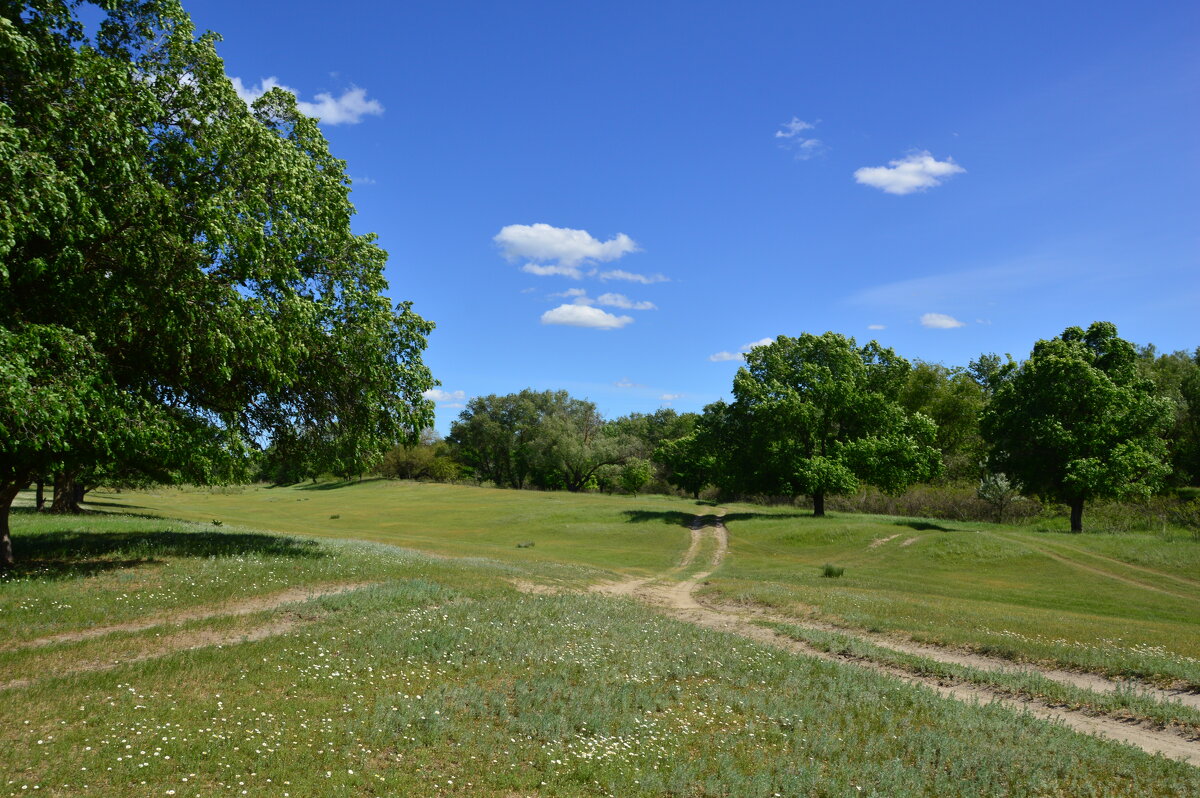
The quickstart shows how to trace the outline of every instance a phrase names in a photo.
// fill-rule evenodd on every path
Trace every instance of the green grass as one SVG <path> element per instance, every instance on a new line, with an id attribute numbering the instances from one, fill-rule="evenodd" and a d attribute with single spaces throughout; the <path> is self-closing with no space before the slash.
<path id="1" fill-rule="evenodd" d="M 939 680 L 987 687 L 999 693 L 1023 699 L 1040 699 L 1052 705 L 1086 712 L 1148 722 L 1157 726 L 1174 726 L 1190 737 L 1200 738 L 1200 711 L 1179 702 L 1163 702 L 1130 688 L 1111 692 L 1099 692 L 1052 680 L 1036 672 L 987 670 L 956 663 L 949 663 L 881 646 L 851 635 L 766 621 L 764 625 L 815 648 L 853 660 L 863 660 L 897 667 L 919 676 L 935 677 Z"/>
<path id="2" fill-rule="evenodd" d="M 1200 688 L 1200 545 L 1184 537 L 1147 534 L 1103 535 L 1037 531 L 1026 527 L 837 513 L 820 520 L 797 508 L 728 505 L 725 519 L 731 542 L 730 556 L 703 588 L 711 600 L 753 603 L 821 618 L 851 628 L 868 629 L 1024 661 Z M 661 573 L 676 562 L 686 547 L 690 517 L 712 512 L 712 505 L 658 496 L 631 497 L 501 490 L 377 480 L 360 483 L 325 483 L 287 488 L 179 489 L 88 496 L 100 507 L 172 516 L 245 528 L 380 541 L 453 556 L 482 556 L 518 565 L 558 563 L 559 570 L 547 580 L 575 586 L 617 572 L 635 576 Z M 841 579 L 820 578 L 827 563 L 846 569 Z"/>
<path id="3" fill-rule="evenodd" d="M 504 560 L 440 559 L 377 544 L 250 534 L 231 516 L 219 532 L 208 521 L 195 525 L 150 518 L 16 518 L 16 539 L 30 560 L 19 576 L 0 581 L 0 618 L 9 642 L 277 592 L 286 586 L 371 581 L 373 587 L 235 619 L 212 619 L 66 644 L 4 651 L 3 674 L 33 682 L 0 692 L 0 794 L 135 796 L 609 795 L 766 796 L 1190 795 L 1200 791 L 1200 770 L 1004 710 L 959 703 L 889 678 L 791 654 L 667 619 L 631 601 L 581 595 L 530 596 L 512 590 L 510 578 L 552 580 L 607 563 L 614 549 L 595 541 L 568 568 L 521 557 L 554 544 L 549 523 L 531 505 L 533 551 L 504 546 Z M 270 622 L 291 624 L 282 634 L 254 641 L 172 651 L 171 635 L 249 630 Z M 683 539 L 656 515 L 643 523 L 664 536 L 663 551 L 643 562 L 676 562 Z M 148 655 L 98 672 L 63 673 L 64 665 Z M 620 531 L 622 504 L 613 499 L 596 529 Z M 553 509 L 570 520 L 596 511 L 592 509 Z M 500 548 L 501 532 L 474 532 Z M 463 537 L 445 545 L 470 550 Z M 367 510 L 342 509 L 343 520 Z"/>
<path id="4" fill-rule="evenodd" d="M 711 600 L 762 605 L 855 628 L 898 634 L 924 642 L 967 648 L 983 653 L 1118 676 L 1132 676 L 1164 683 L 1200 687 L 1200 545 L 1148 535 L 1070 535 L 989 524 L 838 514 L 820 520 L 793 508 L 731 507 L 725 521 L 730 535 L 730 554 L 725 566 L 710 579 L 704 593 Z M 821 578 L 825 562 L 847 568 L 840 580 Z"/>
<path id="5" fill-rule="evenodd" d="M 710 506 L 661 496 L 620 496 L 534 492 L 380 480 L 359 483 L 323 483 L 283 488 L 256 487 L 215 491 L 167 489 L 117 494 L 88 494 L 95 507 L 162 515 L 207 523 L 216 520 L 252 529 L 340 538 L 346 537 L 415 547 L 427 552 L 459 556 L 478 556 L 517 562 L 555 562 L 634 574 L 654 574 L 671 567 L 688 542 L 687 522 Z M 516 544 L 531 542 L 535 546 L 518 549 Z"/>

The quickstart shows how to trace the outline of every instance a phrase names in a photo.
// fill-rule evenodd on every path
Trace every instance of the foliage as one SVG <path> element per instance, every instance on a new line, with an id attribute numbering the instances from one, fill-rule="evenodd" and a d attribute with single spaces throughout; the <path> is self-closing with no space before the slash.
<path id="1" fill-rule="evenodd" d="M 1003 523 L 1006 510 L 1015 502 L 1020 499 L 1019 491 L 1003 473 L 988 473 L 982 477 L 976 490 L 976 496 L 990 506 L 995 511 L 995 522 Z"/>
<path id="2" fill-rule="evenodd" d="M 505 487 L 565 488 L 571 491 L 579 491 L 589 484 L 603 466 L 623 463 L 633 452 L 635 443 L 629 434 L 616 428 L 610 429 L 591 402 L 570 397 L 565 391 L 537 392 L 527 389 L 515 394 L 474 397 L 451 427 L 449 439 L 454 448 L 454 456 L 478 478 Z"/>
<path id="3" fill-rule="evenodd" d="M 1028 493 L 1049 497 L 1069 505 L 1072 509 L 1071 530 L 1081 531 L 1084 502 L 1101 497 L 1147 497 L 1160 487 L 1170 471 L 1166 463 L 1167 451 L 1161 436 L 1170 421 L 1170 402 L 1153 394 L 1151 383 L 1138 375 L 1135 348 L 1118 336 L 1114 324 L 1096 321 L 1086 332 L 1077 327 L 1068 328 L 1059 338 L 1037 342 L 1029 359 L 1018 366 L 1012 365 L 983 416 L 981 429 L 991 448 L 989 462 L 992 470 L 1010 475 Z"/>
<path id="4" fill-rule="evenodd" d="M 819 337 L 806 333 L 797 338 L 781 336 L 772 344 L 752 349 L 734 380 L 732 406 L 710 406 L 720 428 L 714 448 L 721 460 L 719 479 L 724 487 L 740 493 L 793 496 L 804 493 L 813 497 L 815 515 L 823 515 L 825 496 L 854 492 L 860 481 L 897 493 L 913 482 L 929 479 L 940 471 L 940 459 L 934 446 L 936 427 L 927 416 L 906 411 L 897 398 L 909 375 L 909 363 L 873 341 L 860 348 L 853 339 L 829 332 Z"/>
<path id="5" fill-rule="evenodd" d="M 937 429 L 935 445 L 941 452 L 945 476 L 951 480 L 978 478 L 985 452 L 978 426 L 978 419 L 987 400 L 987 388 L 967 369 L 951 368 L 938 364 L 916 361 L 897 398 L 909 413 L 920 412 L 934 421 Z"/>
<path id="6" fill-rule="evenodd" d="M 147 472 L 158 478 L 216 481 L 245 472 L 255 440 L 301 440 L 319 469 L 352 474 L 431 419 L 431 404 L 420 396 L 433 382 L 419 357 L 432 326 L 403 303 L 396 311 L 383 295 L 385 254 L 370 237 L 353 234 L 345 164 L 332 157 L 315 120 L 304 117 L 287 91 L 270 91 L 249 110 L 226 76 L 213 33 L 196 37 L 189 19 L 175 0 L 115 0 L 107 4 L 95 37 L 87 38 L 72 1 L 40 0 L 0 6 L 0 326 L 14 367 L 5 374 L 5 412 L 25 436 L 0 454 L 0 499 L 35 471 L 52 470 L 75 476 L 90 468 Z M 7 404 L 34 391 L 50 405 Z M 69 395 L 88 396 L 84 413 Z"/>
<path id="7" fill-rule="evenodd" d="M 621 487 L 625 492 L 636 495 L 649 483 L 652 473 L 651 462 L 645 459 L 635 457 L 627 460 L 621 468 L 620 475 Z"/>

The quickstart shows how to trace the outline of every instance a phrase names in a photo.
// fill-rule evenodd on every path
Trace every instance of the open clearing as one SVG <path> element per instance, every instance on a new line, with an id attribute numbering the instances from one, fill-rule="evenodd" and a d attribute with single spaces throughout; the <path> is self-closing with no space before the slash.
<path id="1" fill-rule="evenodd" d="M 16 542 L 29 565 L 0 584 L 0 662 L 8 685 L 0 718 L 0 786 L 12 794 L 181 795 L 658 795 L 1186 795 L 1200 793 L 1200 710 L 1190 689 L 1198 684 L 1196 544 L 1160 539 L 1075 537 L 1004 527 L 851 516 L 811 519 L 790 508 L 718 507 L 665 498 L 583 496 L 372 482 L 340 487 L 132 493 L 96 497 L 133 516 L 17 517 Z M 847 568 L 841 580 L 820 577 L 825 561 Z M 149 518 L 156 512 L 194 519 L 195 524 Z M 404 547 L 344 542 L 355 537 Z"/>

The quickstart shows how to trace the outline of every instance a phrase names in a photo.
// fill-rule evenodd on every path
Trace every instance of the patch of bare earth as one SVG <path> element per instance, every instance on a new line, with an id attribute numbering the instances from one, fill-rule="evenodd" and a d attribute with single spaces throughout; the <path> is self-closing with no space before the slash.
<path id="1" fill-rule="evenodd" d="M 875 549 L 899 537 L 899 533 L 888 537 L 875 539 L 869 544 L 868 549 Z"/>
<path id="2" fill-rule="evenodd" d="M 156 638 L 151 647 L 122 659 L 103 662 L 97 661 L 79 661 L 56 667 L 53 674 L 47 673 L 39 677 L 0 682 L 0 691 L 28 686 L 49 675 L 58 676 L 115 669 L 127 664 L 161 658 L 180 651 L 223 646 L 256 641 L 283 634 L 301 625 L 304 620 L 297 615 L 291 615 L 258 626 L 229 630 L 200 630 L 181 632 Z"/>

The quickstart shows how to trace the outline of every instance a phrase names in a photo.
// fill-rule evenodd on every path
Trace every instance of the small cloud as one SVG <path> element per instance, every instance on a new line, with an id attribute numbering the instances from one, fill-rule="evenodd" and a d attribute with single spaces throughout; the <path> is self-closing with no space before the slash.
<path id="1" fill-rule="evenodd" d="M 634 301 L 622 294 L 616 293 L 606 293 L 599 296 L 595 301 L 599 305 L 624 309 L 641 310 L 655 310 L 658 308 L 652 302 L 646 301 Z"/>
<path id="2" fill-rule="evenodd" d="M 531 274 L 539 276 L 545 276 L 558 275 L 570 277 L 574 279 L 581 279 L 583 275 L 581 271 L 576 266 L 553 265 L 541 265 L 533 263 L 527 263 L 522 267 L 522 271 Z"/>
<path id="3" fill-rule="evenodd" d="M 436 388 L 422 392 L 422 396 L 427 399 L 436 402 L 442 407 L 463 407 L 462 403 L 466 396 L 465 392 L 461 390 L 451 391 L 446 391 Z"/>
<path id="4" fill-rule="evenodd" d="M 664 282 L 668 282 L 669 278 L 661 274 L 645 275 L 629 272 L 622 270 L 612 270 L 597 273 L 598 278 L 603 281 L 612 280 L 620 280 L 639 283 L 645 285 Z"/>
<path id="5" fill-rule="evenodd" d="M 872 330 L 882 330 L 886 329 L 886 326 L 881 324 L 871 324 L 866 328 Z"/>
<path id="6" fill-rule="evenodd" d="M 976 319 L 976 323 L 982 325 L 991 325 L 993 321 L 989 320 L 981 319 Z"/>
<path id="7" fill-rule="evenodd" d="M 535 287 L 528 287 L 521 290 L 520 291 L 521 294 L 527 294 L 534 293 L 539 290 Z"/>
<path id="8" fill-rule="evenodd" d="M 359 186 L 372 185 L 376 185 L 378 181 L 368 176 L 363 176 L 361 177 L 352 177 L 351 180 L 352 185 Z"/>
<path id="9" fill-rule="evenodd" d="M 631 381 L 628 377 L 624 377 L 613 383 L 615 387 L 624 389 L 637 388 L 643 388 L 647 386 Z"/>
<path id="10" fill-rule="evenodd" d="M 541 324 L 573 326 L 600 329 L 618 329 L 635 321 L 629 316 L 616 316 L 598 308 L 580 304 L 565 304 L 545 312 L 541 317 Z"/>
<path id="11" fill-rule="evenodd" d="M 578 278 L 580 274 L 578 267 L 585 262 L 603 262 L 615 260 L 639 249 L 636 243 L 623 232 L 603 243 L 585 230 L 558 228 L 541 222 L 530 225 L 513 224 L 504 227 L 492 238 L 508 260 L 524 258 L 534 262 L 557 264 L 551 267 L 538 267 L 529 263 L 523 270 L 536 274 L 563 274 Z"/>
<path id="12" fill-rule="evenodd" d="M 673 401 L 682 397 L 682 394 L 665 393 L 660 396 L 660 401 Z"/>
<path id="13" fill-rule="evenodd" d="M 302 101 L 298 91 L 280 83 L 275 76 L 261 79 L 257 86 L 247 86 L 237 77 L 231 78 L 235 91 L 242 100 L 248 104 L 253 102 L 273 88 L 279 88 L 297 96 L 297 109 L 307 116 L 315 117 L 321 122 L 328 125 L 355 124 L 360 123 L 365 115 L 381 115 L 384 111 L 382 104 L 375 100 L 367 98 L 365 89 L 355 87 L 345 90 L 338 98 L 327 92 L 315 94 L 314 102 Z"/>
<path id="14" fill-rule="evenodd" d="M 810 123 L 793 116 L 791 121 L 785 124 L 781 129 L 776 131 L 774 135 L 776 139 L 780 140 L 782 147 L 792 150 L 797 160 L 807 160 L 824 152 L 828 148 L 820 139 L 804 135 L 804 131 L 815 129 L 817 123 Z"/>
<path id="15" fill-rule="evenodd" d="M 465 407 L 465 404 L 460 402 L 452 402 L 450 403 L 441 404 L 438 406 L 442 408 L 453 409 L 461 409 Z"/>
<path id="16" fill-rule="evenodd" d="M 932 312 L 923 314 L 920 319 L 921 325 L 927 328 L 940 329 L 950 329 L 965 326 L 965 323 L 958 320 L 950 315 Z"/>
<path id="17" fill-rule="evenodd" d="M 898 195 L 906 195 L 940 185 L 945 178 L 967 171 L 949 158 L 944 161 L 937 161 L 927 150 L 908 155 L 904 159 L 892 160 L 887 167 L 864 167 L 853 172 L 856 182 L 877 188 L 887 193 Z"/>
<path id="18" fill-rule="evenodd" d="M 743 345 L 737 353 L 725 351 L 715 353 L 708 358 L 710 362 L 744 361 L 746 353 L 757 347 L 769 345 L 775 342 L 775 339 L 767 337 L 754 342 Z"/>
<path id="19" fill-rule="evenodd" d="M 595 304 L 595 300 L 588 297 L 585 289 L 579 288 L 573 288 L 560 292 L 549 294 L 547 298 L 554 299 L 571 299 L 574 304 L 588 305 Z"/>

